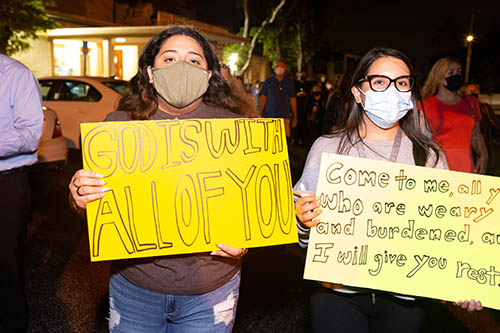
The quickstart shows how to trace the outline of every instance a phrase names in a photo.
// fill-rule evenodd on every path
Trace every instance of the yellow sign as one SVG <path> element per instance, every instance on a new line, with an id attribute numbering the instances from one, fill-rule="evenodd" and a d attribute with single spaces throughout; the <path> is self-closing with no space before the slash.
<path id="1" fill-rule="evenodd" d="M 91 257 L 91 261 L 157 256 L 201 252 L 216 250 L 216 244 L 222 243 L 239 248 L 265 246 L 297 242 L 290 171 L 283 120 L 277 119 L 191 119 L 183 120 L 112 122 L 81 124 L 83 167 L 101 174 L 110 189 L 104 197 L 87 205 L 88 227 Z"/>
<path id="2" fill-rule="evenodd" d="M 500 178 L 372 160 L 324 153 L 322 157 L 317 191 L 323 211 L 319 216 L 320 223 L 311 229 L 304 278 L 366 288 L 384 290 L 399 294 L 420 296 L 452 301 L 471 299 L 480 300 L 484 306 L 500 309 Z"/>

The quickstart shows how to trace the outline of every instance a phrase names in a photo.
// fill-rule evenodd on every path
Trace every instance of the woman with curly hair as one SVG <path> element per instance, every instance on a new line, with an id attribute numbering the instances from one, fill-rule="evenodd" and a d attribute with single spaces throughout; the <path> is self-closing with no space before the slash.
<path id="1" fill-rule="evenodd" d="M 230 110 L 235 113 L 247 118 L 258 118 L 259 116 L 256 109 L 255 104 L 251 96 L 249 96 L 240 80 L 232 75 L 230 69 L 226 64 L 221 64 L 221 73 L 223 77 L 228 85 L 230 89 L 230 97 L 232 102 L 232 106 L 230 106 Z"/>
<path id="2" fill-rule="evenodd" d="M 231 332 L 233 324 L 239 292 L 241 257 L 246 253 L 246 249 L 239 249 L 223 244 L 217 244 L 220 250 L 206 253 L 114 261 L 111 264 L 111 276 L 109 285 L 110 301 L 109 330 L 115 332 L 183 332 L 187 331 L 206 332 Z M 110 113 L 104 121 L 153 120 L 199 118 L 237 118 L 238 116 L 228 110 L 231 105 L 228 86 L 221 75 L 217 57 L 206 39 L 194 29 L 187 27 L 173 26 L 161 32 L 150 40 L 139 57 L 138 73 L 131 80 L 129 93 L 121 99 L 117 111 Z M 86 170 L 77 170 L 69 184 L 71 206 L 78 211 L 84 211 L 87 203 L 102 198 L 107 192 L 100 174 Z"/>

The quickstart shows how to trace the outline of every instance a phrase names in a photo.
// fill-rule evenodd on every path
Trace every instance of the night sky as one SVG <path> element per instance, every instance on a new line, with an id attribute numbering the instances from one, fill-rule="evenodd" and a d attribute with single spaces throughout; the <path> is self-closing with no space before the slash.
<path id="1" fill-rule="evenodd" d="M 473 44 L 471 75 L 478 71 L 483 57 L 495 55 L 500 60 L 500 36 L 492 32 L 500 33 L 500 1 L 455 1 L 435 0 L 405 1 L 387 0 L 383 1 L 371 0 L 344 1 L 308 0 L 316 9 L 316 20 L 320 28 L 318 34 L 333 51 L 342 52 L 351 52 L 362 55 L 373 47 L 380 46 L 396 48 L 404 52 L 412 61 L 419 78 L 423 79 L 436 59 L 442 56 L 453 55 L 465 62 L 466 50 L 464 40 L 469 30 L 471 16 L 474 12 L 474 21 L 473 32 L 477 39 Z M 236 6 L 237 0 L 218 0 L 214 1 L 198 0 L 185 0 L 155 1 L 160 9 L 226 27 L 233 33 L 237 33 L 243 23 L 243 9 Z M 260 24 L 260 20 L 255 20 L 253 25 Z M 288 4 L 294 0 L 288 0 Z"/>
<path id="2" fill-rule="evenodd" d="M 469 31 L 471 16 L 474 12 L 474 27 L 473 31 L 478 40 L 473 45 L 484 43 L 489 31 L 495 27 L 499 28 L 500 14 L 500 1 L 477 1 L 468 3 L 457 1 L 426 1 L 422 0 L 418 2 L 402 1 L 359 1 L 356 6 L 344 6 L 338 9 L 335 22 L 329 26 L 330 34 L 329 43 L 331 47 L 356 50 L 362 54 L 371 48 L 377 46 L 393 47 L 402 51 L 409 56 L 420 76 L 425 75 L 437 58 L 443 56 L 451 54 L 462 58 L 466 51 L 464 40 Z M 473 50 L 472 60 L 476 61 Z M 496 40 L 496 45 L 500 40 L 500 36 Z M 470 7 L 474 2 L 474 8 Z"/>

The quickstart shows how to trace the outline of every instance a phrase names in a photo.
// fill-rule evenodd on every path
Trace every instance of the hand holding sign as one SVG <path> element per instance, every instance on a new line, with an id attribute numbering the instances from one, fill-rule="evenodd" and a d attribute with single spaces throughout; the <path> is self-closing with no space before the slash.
<path id="1" fill-rule="evenodd" d="M 230 246 L 220 243 L 222 244 L 217 244 L 217 247 L 221 250 L 213 251 L 212 250 L 211 255 L 215 255 L 234 259 L 239 259 L 248 252 L 248 248 L 234 248 Z"/>
<path id="2" fill-rule="evenodd" d="M 297 191 L 293 194 L 300 197 L 295 204 L 295 209 L 296 215 L 302 224 L 310 228 L 316 225 L 320 221 L 314 218 L 318 217 L 321 212 L 319 200 L 312 191 Z"/>
<path id="3" fill-rule="evenodd" d="M 69 186 L 70 191 L 72 198 L 75 202 L 79 209 L 85 209 L 87 204 L 88 203 L 99 199 L 106 195 L 106 191 L 110 189 L 103 186 L 107 183 L 102 179 L 103 176 L 95 172 L 81 169 L 76 171 L 71 180 Z"/>
<path id="4" fill-rule="evenodd" d="M 480 311 L 484 308 L 483 307 L 480 301 L 476 301 L 473 299 L 470 301 L 457 301 L 455 304 L 463 309 L 468 311 L 469 312 Z"/>

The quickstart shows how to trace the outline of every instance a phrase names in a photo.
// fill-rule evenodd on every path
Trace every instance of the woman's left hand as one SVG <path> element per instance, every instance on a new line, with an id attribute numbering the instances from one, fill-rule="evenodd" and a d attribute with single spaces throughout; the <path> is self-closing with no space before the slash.
<path id="1" fill-rule="evenodd" d="M 487 169 L 488 161 L 488 157 L 483 155 L 481 155 L 476 162 L 475 165 L 476 172 L 479 174 L 485 174 L 485 173 Z"/>
<path id="2" fill-rule="evenodd" d="M 477 160 L 474 166 L 475 168 L 475 172 L 480 174 L 484 174 L 486 172 L 488 164 L 488 151 L 482 134 L 480 128 L 480 123 L 476 121 L 473 130 L 471 140 L 471 149 L 475 152 L 477 156 Z"/>
<path id="3" fill-rule="evenodd" d="M 465 310 L 469 311 L 468 312 L 480 311 L 484 308 L 483 307 L 480 301 L 475 301 L 473 298 L 471 301 L 465 300 L 467 301 L 458 301 L 456 302 L 456 306 L 458 306 Z"/>
<path id="4" fill-rule="evenodd" d="M 212 251 L 210 255 L 214 255 L 229 258 L 236 259 L 236 260 L 241 258 L 248 252 L 248 248 L 236 248 L 220 243 L 222 244 L 217 244 L 217 247 L 221 250 Z"/>

